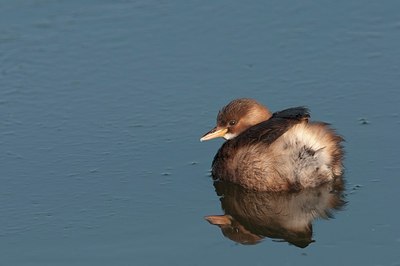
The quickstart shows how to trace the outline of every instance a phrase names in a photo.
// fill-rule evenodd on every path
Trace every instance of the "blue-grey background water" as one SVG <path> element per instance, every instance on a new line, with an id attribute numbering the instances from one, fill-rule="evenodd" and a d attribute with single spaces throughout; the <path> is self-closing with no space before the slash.
<path id="1" fill-rule="evenodd" d="M 303 1 L 299 2 L 265 1 L 116 1 L 20 1 L 2 0 L 0 4 L 0 235 L 1 265 L 264 265 L 400 265 L 399 163 L 400 99 L 400 3 L 396 1 L 375 2 L 357 1 Z M 331 123 L 346 140 L 346 207 L 332 219 L 314 221 L 314 243 L 303 249 L 267 238 L 257 245 L 241 245 L 223 237 L 220 230 L 205 221 L 203 216 L 223 213 L 209 174 L 211 161 L 222 140 L 200 143 L 198 138 L 213 126 L 218 109 L 236 97 L 254 97 L 275 111 L 291 106 L 306 105 L 311 109 L 313 119 Z"/>

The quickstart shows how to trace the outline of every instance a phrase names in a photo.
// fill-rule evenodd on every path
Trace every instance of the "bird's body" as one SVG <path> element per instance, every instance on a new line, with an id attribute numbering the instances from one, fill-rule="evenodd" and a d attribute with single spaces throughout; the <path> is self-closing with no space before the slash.
<path id="1" fill-rule="evenodd" d="M 228 139 L 219 150 L 215 156 L 212 165 L 212 174 L 214 178 L 233 182 L 250 189 L 262 191 L 278 191 L 297 190 L 309 187 L 314 187 L 332 180 L 342 174 L 342 161 L 343 153 L 341 145 L 342 138 L 333 131 L 326 123 L 318 122 L 309 122 L 309 113 L 307 109 L 302 107 L 291 108 L 272 114 L 263 106 L 251 99 L 236 99 L 223 108 L 218 115 L 216 127 L 204 136 L 201 140 L 206 140 L 220 136 Z"/>

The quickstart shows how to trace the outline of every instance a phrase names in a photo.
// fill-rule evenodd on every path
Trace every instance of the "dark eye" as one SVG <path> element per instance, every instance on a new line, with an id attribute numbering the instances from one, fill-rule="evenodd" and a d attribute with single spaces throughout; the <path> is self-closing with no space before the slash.
<path id="1" fill-rule="evenodd" d="M 233 126 L 237 123 L 236 120 L 231 120 L 230 122 L 229 120 L 229 125 L 232 126 Z"/>

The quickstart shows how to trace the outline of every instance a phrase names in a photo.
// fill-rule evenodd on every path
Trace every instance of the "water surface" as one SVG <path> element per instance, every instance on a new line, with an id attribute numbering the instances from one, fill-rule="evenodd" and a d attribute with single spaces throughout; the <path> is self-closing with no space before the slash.
<path id="1" fill-rule="evenodd" d="M 395 1 L 368 3 L 354 0 L 343 3 L 305 1 L 289 4 L 277 1 L 244 3 L 227 1 L 31 1 L 0 1 L 0 166 L 0 244 L 2 265 L 188 265 L 221 264 L 238 265 L 292 264 L 359 265 L 400 265 L 399 202 L 399 143 L 400 119 L 398 107 L 400 75 L 400 4 Z M 313 225 L 313 241 L 305 248 L 265 238 L 256 245 L 242 245 L 224 237 L 221 230 L 205 221 L 204 216 L 223 214 L 220 201 L 209 175 L 211 161 L 222 141 L 199 143 L 199 137 L 214 125 L 218 109 L 232 99 L 243 96 L 256 98 L 274 110 L 306 104 L 311 110 L 313 119 L 330 122 L 346 140 L 346 207 L 330 220 L 316 220 Z"/>

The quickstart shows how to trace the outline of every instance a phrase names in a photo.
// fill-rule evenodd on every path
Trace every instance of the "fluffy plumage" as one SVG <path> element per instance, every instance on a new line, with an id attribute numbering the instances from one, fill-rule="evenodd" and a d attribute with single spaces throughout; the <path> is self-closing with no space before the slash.
<path id="1" fill-rule="evenodd" d="M 343 150 L 341 144 L 343 139 L 332 130 L 327 123 L 319 122 L 308 122 L 310 115 L 308 109 L 302 107 L 290 108 L 271 115 L 267 108 L 251 99 L 238 99 L 233 101 L 221 110 L 217 118 L 217 129 L 226 135 L 218 135 L 228 139 L 222 146 L 216 154 L 212 164 L 212 174 L 215 179 L 227 180 L 241 185 L 247 188 L 262 191 L 273 191 L 296 190 L 309 187 L 314 187 L 332 180 L 342 174 L 342 164 Z M 215 133 L 208 133 L 201 139 L 209 139 L 210 134 L 214 138 Z"/>

